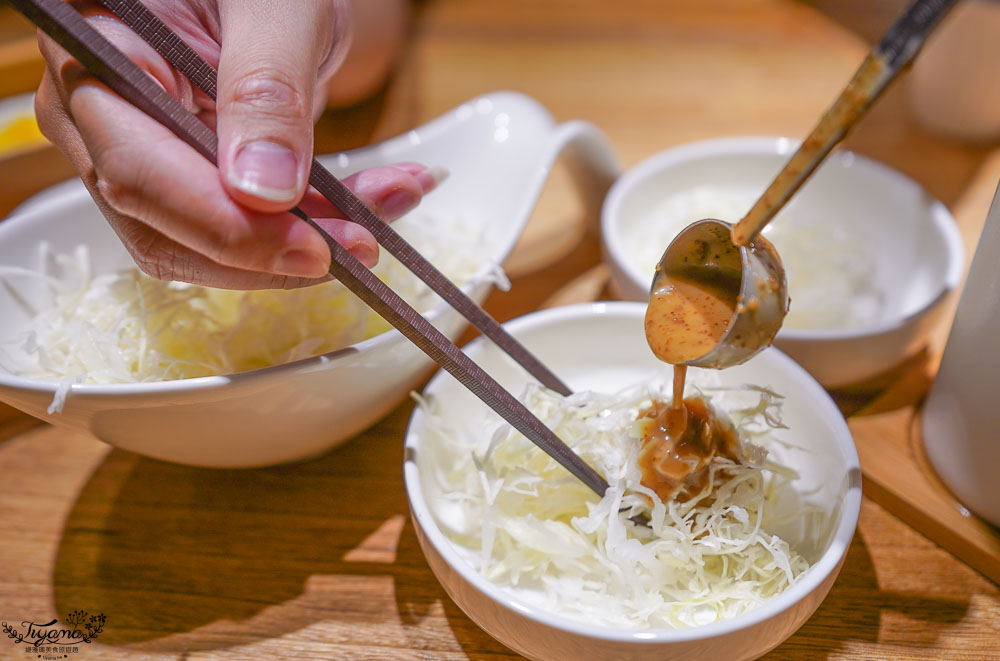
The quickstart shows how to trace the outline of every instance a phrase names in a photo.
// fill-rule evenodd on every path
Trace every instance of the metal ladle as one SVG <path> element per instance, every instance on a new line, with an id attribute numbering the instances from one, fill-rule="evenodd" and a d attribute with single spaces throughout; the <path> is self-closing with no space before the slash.
<path id="1" fill-rule="evenodd" d="M 657 264 L 651 287 L 651 295 L 661 289 L 669 278 L 696 273 L 707 282 L 730 282 L 736 290 L 729 292 L 736 303 L 726 331 L 712 348 L 704 354 L 676 364 L 720 369 L 742 363 L 770 344 L 781 325 L 789 305 L 787 282 L 780 258 L 771 243 L 758 234 L 783 207 L 860 117 L 864 115 L 881 93 L 912 60 L 930 32 L 958 0 L 915 0 L 902 14 L 867 56 L 844 90 L 743 219 L 736 225 L 713 219 L 697 220 L 675 237 Z"/>

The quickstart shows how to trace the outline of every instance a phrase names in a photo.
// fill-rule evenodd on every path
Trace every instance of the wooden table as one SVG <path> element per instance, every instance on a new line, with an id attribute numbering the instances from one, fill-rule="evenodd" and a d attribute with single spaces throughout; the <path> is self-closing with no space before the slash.
<path id="1" fill-rule="evenodd" d="M 91 438 L 42 425 L 10 409 L 0 408 L 0 619 L 46 621 L 78 608 L 107 615 L 106 632 L 71 658 L 143 658 L 510 659 L 518 657 L 479 630 L 445 595 L 421 555 L 407 511 L 401 478 L 401 435 L 411 407 L 407 403 L 360 437 L 314 461 L 270 469 L 226 472 L 169 465 L 110 448 Z M 481 92 L 510 87 L 535 96 L 560 119 L 590 119 L 609 136 L 626 166 L 676 143 L 727 134 L 804 134 L 860 62 L 869 37 L 883 28 L 867 15 L 844 12 L 845 3 L 772 0 L 628 0 L 614 4 L 593 0 L 424 0 L 418 12 L 407 56 L 391 84 L 373 100 L 355 108 L 326 114 L 318 125 L 317 150 L 332 151 L 387 137 L 426 120 Z M 1000 589 L 994 584 L 867 497 L 845 565 L 827 600 L 802 629 L 766 659 L 1000 659 Z M 487 308 L 503 320 L 550 303 L 602 295 L 597 238 L 565 172 L 555 170 L 520 245 L 508 263 L 514 289 L 490 298 Z M 953 209 L 972 246 L 1000 171 L 1000 160 L 991 147 L 958 144 L 922 131 L 908 116 L 904 79 L 850 137 L 848 145 L 914 177 Z M 869 440 L 912 412 L 913 391 L 839 393 L 847 411 L 895 410 L 880 415 L 850 417 L 855 436 Z M 0 658 L 28 658 L 19 647 L 0 637 Z M 893 16 L 880 1 L 875 16 Z M 939 349 L 945 327 L 930 346 Z"/>

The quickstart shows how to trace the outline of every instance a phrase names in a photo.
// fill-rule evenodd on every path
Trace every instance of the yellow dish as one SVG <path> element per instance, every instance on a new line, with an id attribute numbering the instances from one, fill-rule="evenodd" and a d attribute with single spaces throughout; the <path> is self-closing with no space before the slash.
<path id="1" fill-rule="evenodd" d="M 15 151 L 38 144 L 44 143 L 45 139 L 41 132 L 33 115 L 18 116 L 0 127 L 0 153 L 6 153 Z"/>
<path id="2" fill-rule="evenodd" d="M 32 94 L 26 94 L 0 100 L 0 156 L 2 156 L 46 143 L 46 139 L 41 133 L 34 115 Z"/>

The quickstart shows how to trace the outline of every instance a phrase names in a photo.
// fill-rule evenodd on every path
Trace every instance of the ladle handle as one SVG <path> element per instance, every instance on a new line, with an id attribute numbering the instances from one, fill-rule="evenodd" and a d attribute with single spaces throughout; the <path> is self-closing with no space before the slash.
<path id="1" fill-rule="evenodd" d="M 866 57 L 849 83 L 748 213 L 733 229 L 733 242 L 738 245 L 747 245 L 785 205 L 856 122 L 863 115 L 900 71 L 912 61 L 927 36 L 957 0 L 917 0 L 909 5 Z"/>

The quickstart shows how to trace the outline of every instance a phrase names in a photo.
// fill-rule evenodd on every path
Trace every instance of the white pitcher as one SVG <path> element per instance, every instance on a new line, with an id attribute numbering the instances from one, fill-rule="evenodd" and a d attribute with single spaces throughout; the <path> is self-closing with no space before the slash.
<path id="1" fill-rule="evenodd" d="M 942 480 L 965 506 L 994 525 L 1000 526 L 1000 188 L 998 188 L 977 247 L 938 372 L 929 394 L 922 417 L 923 440 L 928 459 Z"/>

